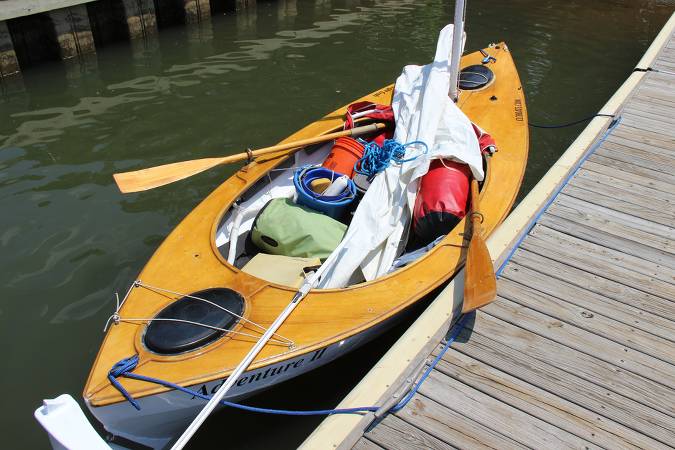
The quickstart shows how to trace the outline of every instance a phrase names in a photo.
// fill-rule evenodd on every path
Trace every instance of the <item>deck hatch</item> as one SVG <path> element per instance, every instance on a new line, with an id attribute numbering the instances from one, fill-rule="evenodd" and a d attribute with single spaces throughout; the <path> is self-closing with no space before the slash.
<path id="1" fill-rule="evenodd" d="M 215 288 L 197 292 L 179 299 L 172 303 L 157 314 L 149 324 L 146 329 L 143 339 L 145 346 L 150 350 L 158 354 L 172 355 L 194 350 L 215 341 L 236 325 L 238 318 L 231 313 L 241 316 L 244 309 L 244 298 L 236 291 L 226 288 Z"/>

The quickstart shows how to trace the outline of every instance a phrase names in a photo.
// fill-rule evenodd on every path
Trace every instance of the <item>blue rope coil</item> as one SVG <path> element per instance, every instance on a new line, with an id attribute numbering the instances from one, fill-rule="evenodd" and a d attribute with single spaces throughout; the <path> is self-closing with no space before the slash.
<path id="1" fill-rule="evenodd" d="M 136 374 L 132 372 L 137 366 L 139 361 L 138 354 L 118 362 L 110 369 L 108 377 L 112 385 L 138 410 L 142 409 L 138 403 L 116 378 L 123 377 L 161 385 L 207 401 L 213 397 L 162 379 Z M 315 410 L 288 410 L 257 407 L 230 402 L 225 400 L 220 400 L 222 405 L 251 412 L 280 415 L 299 416 L 349 414 L 379 411 L 379 407 L 374 406 Z M 443 348 L 429 366 L 419 380 L 402 400 L 389 411 L 396 412 L 404 408 L 419 390 L 421 386 L 464 328 L 465 320 L 473 314 L 466 314 L 459 319 Z"/>
<path id="2" fill-rule="evenodd" d="M 423 141 L 415 141 L 405 144 L 401 144 L 392 139 L 385 139 L 382 148 L 375 142 L 367 142 L 359 140 L 365 144 L 363 157 L 358 160 L 354 166 L 354 171 L 370 178 L 388 168 L 393 163 L 400 164 L 414 160 L 422 155 L 417 155 L 406 159 L 405 154 L 408 147 L 419 144 L 425 148 L 422 154 L 428 154 L 428 147 Z"/>

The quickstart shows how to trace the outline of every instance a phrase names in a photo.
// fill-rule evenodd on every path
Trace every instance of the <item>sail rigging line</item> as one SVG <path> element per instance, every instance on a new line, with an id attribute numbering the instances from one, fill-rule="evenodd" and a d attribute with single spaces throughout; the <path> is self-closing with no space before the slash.
<path id="1" fill-rule="evenodd" d="M 213 302 L 190 294 L 186 294 L 146 284 L 138 280 L 137 285 L 152 291 L 157 291 L 167 293 L 185 298 L 189 298 L 205 302 L 222 310 L 243 321 L 251 324 L 266 332 L 267 328 L 259 324 L 229 310 Z M 274 333 L 275 336 L 283 340 L 287 341 L 289 345 L 294 345 L 294 341 L 277 333 Z"/>
<path id="2" fill-rule="evenodd" d="M 196 322 L 186 321 L 181 319 L 139 318 L 122 318 L 120 315 L 120 310 L 128 298 L 133 288 L 140 287 L 158 293 L 165 293 L 177 296 L 181 298 L 188 298 L 204 302 L 221 310 L 233 316 L 246 323 L 253 325 L 263 331 L 262 333 L 258 330 L 251 330 L 262 335 L 269 330 L 267 328 L 228 309 L 222 306 L 203 298 L 189 294 L 185 294 L 171 290 L 151 285 L 144 283 L 140 280 L 136 280 L 130 287 L 122 301 L 119 301 L 119 295 L 116 294 L 117 301 L 116 310 L 107 320 L 103 331 L 106 332 L 111 322 L 116 324 L 120 322 L 138 321 L 171 320 L 178 322 L 190 322 L 193 324 L 221 331 L 225 331 L 257 338 L 261 337 L 231 330 L 227 330 Z M 277 339 L 272 339 L 277 342 L 282 342 L 290 348 L 296 347 L 294 341 L 277 333 L 272 333 Z"/>
<path id="3" fill-rule="evenodd" d="M 219 327 L 214 326 L 194 321 L 184 319 L 166 318 L 129 318 L 121 317 L 117 320 L 120 322 L 147 322 L 160 321 L 184 323 L 198 326 L 228 333 L 236 334 L 249 337 L 256 339 L 260 339 L 260 336 Z M 291 347 L 291 343 L 272 338 L 269 342 Z"/>

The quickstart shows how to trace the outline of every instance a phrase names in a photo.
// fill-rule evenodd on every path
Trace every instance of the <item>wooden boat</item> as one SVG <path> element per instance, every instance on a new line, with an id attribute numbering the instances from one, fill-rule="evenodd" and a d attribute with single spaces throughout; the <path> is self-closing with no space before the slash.
<path id="1" fill-rule="evenodd" d="M 286 153 L 253 161 L 243 167 L 217 188 L 182 221 L 160 246 L 137 278 L 143 283 L 132 288 L 119 312 L 122 318 L 141 318 L 137 321 L 121 321 L 107 332 L 84 389 L 84 397 L 91 411 L 110 432 L 155 447 L 164 445 L 204 406 L 202 400 L 156 384 L 121 378 L 120 382 L 141 406 L 140 412 L 133 408 L 108 379 L 109 372 L 116 363 L 133 355 L 139 355 L 139 362 L 133 373 L 164 379 L 206 394 L 214 393 L 250 349 L 261 332 L 254 323 L 267 328 L 293 297 L 297 289 L 254 277 L 227 262 L 227 253 L 216 245 L 216 235 L 238 199 L 264 188 L 275 168 L 286 167 L 294 160 Z M 277 341 L 268 343 L 228 394 L 227 400 L 240 399 L 329 362 L 386 330 L 406 309 L 452 277 L 462 266 L 464 260 L 466 220 L 462 220 L 442 241 L 417 261 L 380 278 L 341 289 L 313 289 L 278 331 L 278 335 L 293 341 L 292 347 Z M 486 176 L 480 195 L 485 231 L 488 236 L 510 211 L 522 182 L 528 154 L 528 124 L 523 90 L 509 49 L 503 42 L 482 50 L 497 59 L 488 65 L 495 75 L 493 83 L 479 90 L 461 91 L 457 104 L 467 116 L 495 138 L 500 151 L 487 160 Z M 231 288 L 243 297 L 243 318 L 210 343 L 191 350 L 165 355 L 150 350 L 144 342 L 149 320 L 179 298 L 215 288 Z M 289 136 L 284 142 L 320 135 L 343 129 L 345 106 Z M 392 101 L 393 84 L 358 99 L 388 105 Z M 481 63 L 484 57 L 479 51 L 462 57 L 461 67 Z M 310 149 L 322 153 L 323 147 Z"/>

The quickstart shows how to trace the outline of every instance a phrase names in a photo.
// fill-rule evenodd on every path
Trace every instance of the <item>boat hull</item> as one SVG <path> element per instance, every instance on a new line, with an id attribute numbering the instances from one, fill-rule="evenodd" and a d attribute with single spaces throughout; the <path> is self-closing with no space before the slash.
<path id="1" fill-rule="evenodd" d="M 99 407 L 93 406 L 90 402 L 86 402 L 90 411 L 109 433 L 154 448 L 164 448 L 179 436 L 204 406 L 205 400 L 175 390 L 135 399 L 142 409 L 137 410 L 128 402 L 121 402 Z M 344 340 L 285 361 L 245 372 L 224 398 L 225 401 L 236 402 L 258 394 L 279 384 L 318 368 L 335 360 L 354 350 L 379 336 L 392 327 L 406 315 L 408 311 L 404 312 L 376 326 Z M 188 388 L 205 395 L 213 395 L 228 378 L 224 378 L 190 386 Z"/>

